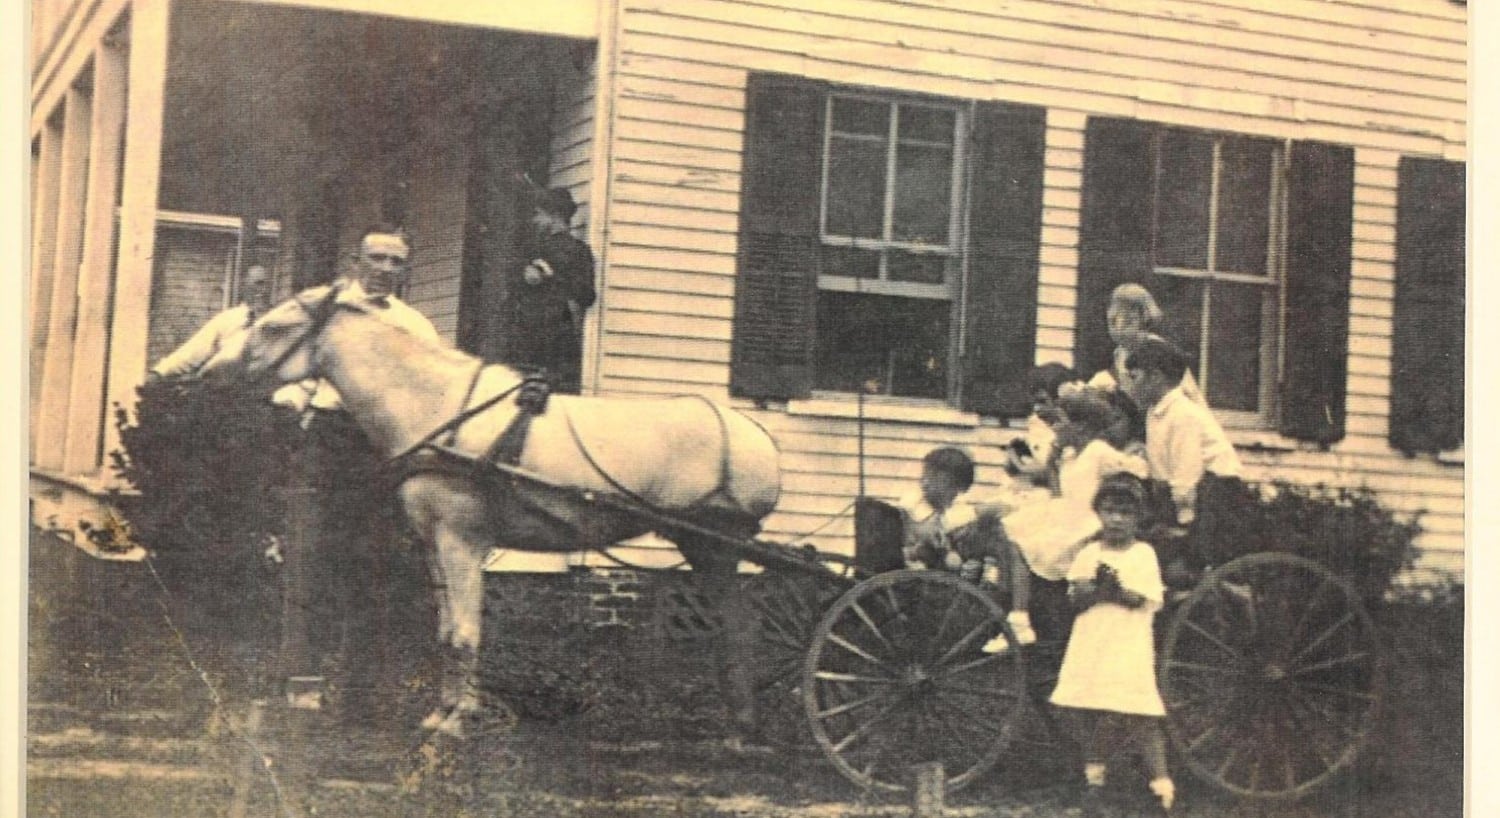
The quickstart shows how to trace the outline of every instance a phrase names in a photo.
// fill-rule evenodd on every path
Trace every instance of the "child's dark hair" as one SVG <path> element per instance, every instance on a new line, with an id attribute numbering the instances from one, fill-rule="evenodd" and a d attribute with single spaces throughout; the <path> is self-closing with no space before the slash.
<path id="1" fill-rule="evenodd" d="M 969 489 L 973 484 L 975 477 L 975 465 L 971 457 L 961 449 L 954 447 L 940 447 L 929 452 L 922 458 L 924 467 L 951 476 L 961 491 Z"/>
<path id="2" fill-rule="evenodd" d="M 1107 501 L 1115 501 L 1130 505 L 1135 509 L 1138 515 L 1145 515 L 1147 503 L 1147 490 L 1144 481 L 1132 474 L 1123 472 L 1108 475 L 1102 479 L 1093 499 L 1092 506 L 1096 512 Z"/>
<path id="3" fill-rule="evenodd" d="M 1186 353 L 1169 341 L 1158 337 L 1151 337 L 1142 342 L 1140 346 L 1129 355 L 1126 362 L 1127 369 L 1140 369 L 1148 372 L 1155 371 L 1163 373 L 1172 384 L 1181 381 L 1188 367 L 1188 361 Z"/>
<path id="4" fill-rule="evenodd" d="M 1034 394 L 1039 391 L 1043 391 L 1054 400 L 1058 398 L 1059 388 L 1066 383 L 1081 380 L 1076 372 L 1063 364 L 1053 362 L 1038 366 L 1029 371 L 1027 378 L 1027 394 Z"/>

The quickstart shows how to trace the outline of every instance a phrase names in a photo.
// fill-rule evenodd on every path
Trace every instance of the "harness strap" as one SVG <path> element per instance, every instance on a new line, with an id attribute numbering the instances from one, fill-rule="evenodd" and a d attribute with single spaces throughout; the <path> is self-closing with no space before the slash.
<path id="1" fill-rule="evenodd" d="M 544 377 L 527 376 L 516 395 L 517 412 L 502 433 L 480 459 L 480 463 L 498 462 L 514 466 L 519 465 L 532 420 L 546 411 L 551 388 L 550 382 Z"/>
<path id="2" fill-rule="evenodd" d="M 459 407 L 461 412 L 466 408 L 472 398 L 486 366 L 483 360 L 478 360 L 476 364 L 474 371 L 463 399 Z M 453 446 L 456 442 L 457 435 L 462 425 L 462 420 L 449 429 L 446 445 Z"/>

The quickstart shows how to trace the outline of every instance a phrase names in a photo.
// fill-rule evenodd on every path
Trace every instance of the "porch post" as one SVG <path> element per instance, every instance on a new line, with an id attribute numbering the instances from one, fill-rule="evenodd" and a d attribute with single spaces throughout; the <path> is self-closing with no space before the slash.
<path id="1" fill-rule="evenodd" d="M 63 131 L 60 117 L 49 117 L 42 126 L 40 152 L 32 214 L 32 245 L 29 317 L 30 328 L 29 399 L 29 424 L 30 460 L 35 464 L 37 457 L 36 444 L 44 360 L 50 326 L 50 307 L 52 295 L 52 275 L 56 244 L 56 227 Z"/>
<path id="2" fill-rule="evenodd" d="M 109 405 L 134 406 L 136 388 L 144 379 L 147 368 L 148 337 L 157 201 L 161 162 L 169 20 L 172 0 L 135 0 L 131 7 L 127 107 L 115 293 L 110 333 L 107 392 Z M 112 422 L 105 424 L 105 452 L 119 447 L 118 433 Z"/>
<path id="3" fill-rule="evenodd" d="M 77 303 L 78 268 L 81 258 L 84 202 L 88 172 L 92 104 L 89 94 L 75 86 L 67 91 L 65 103 L 55 247 L 47 340 L 45 348 L 36 443 L 35 463 L 43 468 L 60 470 L 63 466 Z"/>
<path id="4" fill-rule="evenodd" d="M 126 103 L 126 51 L 116 40 L 108 38 L 95 49 L 92 135 L 84 223 L 83 248 L 78 287 L 79 298 L 64 468 L 67 473 L 92 472 L 100 466 L 100 446 L 104 420 L 105 359 L 107 355 L 115 211 Z"/>

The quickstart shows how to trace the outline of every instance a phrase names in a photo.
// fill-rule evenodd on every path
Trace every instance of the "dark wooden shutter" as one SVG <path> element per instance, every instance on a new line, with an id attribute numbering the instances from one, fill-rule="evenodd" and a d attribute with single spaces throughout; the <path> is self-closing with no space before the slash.
<path id="1" fill-rule="evenodd" d="M 1392 348 L 1389 440 L 1393 448 L 1407 453 L 1444 451 L 1459 448 L 1463 441 L 1464 407 L 1464 345 L 1466 194 L 1464 163 L 1402 157 L 1398 166 L 1396 270 Z"/>
<path id="2" fill-rule="evenodd" d="M 1106 315 L 1110 295 L 1117 285 L 1128 282 L 1147 283 L 1152 269 L 1152 213 L 1154 193 L 1154 124 L 1139 121 L 1092 117 L 1086 125 L 1080 225 L 1077 300 L 1075 315 L 1075 368 L 1086 377 L 1111 365 L 1113 344 L 1109 336 Z"/>
<path id="3" fill-rule="evenodd" d="M 813 384 L 817 277 L 820 260 L 819 217 L 823 126 L 826 88 L 822 83 L 776 74 L 752 74 L 747 83 L 746 118 L 730 384 L 731 394 L 755 398 L 785 399 L 808 396 Z"/>
<path id="4" fill-rule="evenodd" d="M 1293 144 L 1288 165 L 1288 230 L 1284 367 L 1282 375 L 1280 432 L 1290 437 L 1327 445 L 1344 438 L 1351 264 L 1354 153 L 1352 148 L 1324 143 L 1302 142 Z"/>
<path id="5" fill-rule="evenodd" d="M 969 198 L 969 235 L 968 286 L 964 301 L 966 333 L 964 355 L 963 408 L 984 414 L 1017 417 L 1028 414 L 1031 403 L 1025 385 L 1027 372 L 1034 365 L 1037 305 L 1037 291 L 1044 166 L 1046 109 L 1037 107 L 1002 103 L 980 102 L 973 130 L 974 172 Z"/>

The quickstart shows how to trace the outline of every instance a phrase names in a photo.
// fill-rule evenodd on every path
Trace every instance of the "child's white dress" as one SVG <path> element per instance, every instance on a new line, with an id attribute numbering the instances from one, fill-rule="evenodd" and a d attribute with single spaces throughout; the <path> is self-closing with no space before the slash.
<path id="1" fill-rule="evenodd" d="M 1017 545 L 1031 570 L 1039 576 L 1052 581 L 1062 580 L 1084 543 L 1100 531 L 1100 523 L 1092 508 L 1092 500 L 1104 476 L 1119 472 L 1128 472 L 1143 478 L 1148 475 L 1147 464 L 1139 456 L 1124 454 L 1104 441 L 1096 439 L 1088 443 L 1081 452 L 1066 451 L 1059 465 L 1060 495 L 1025 505 L 1002 518 L 1006 534 Z"/>
<path id="2" fill-rule="evenodd" d="M 1059 706 L 1163 717 L 1166 711 L 1156 684 L 1153 627 L 1154 616 L 1162 604 L 1164 590 L 1154 548 L 1138 540 L 1123 550 L 1107 549 L 1097 540 L 1086 544 L 1067 573 L 1069 582 L 1093 579 L 1101 562 L 1116 568 L 1122 587 L 1146 596 L 1146 604 L 1134 610 L 1114 603 L 1098 603 L 1077 616 L 1050 702 Z"/>

